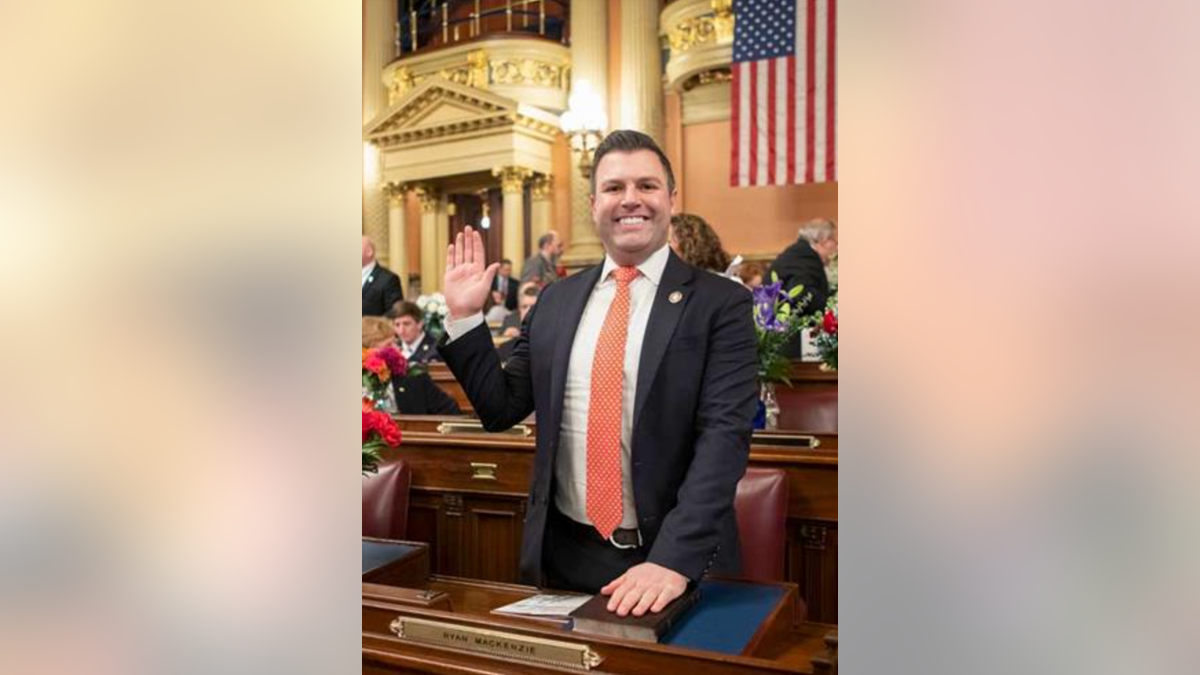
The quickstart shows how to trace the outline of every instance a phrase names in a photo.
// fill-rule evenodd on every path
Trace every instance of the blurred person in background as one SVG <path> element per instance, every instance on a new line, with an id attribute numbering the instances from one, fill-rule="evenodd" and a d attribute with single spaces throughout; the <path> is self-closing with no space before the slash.
<path id="1" fill-rule="evenodd" d="M 770 272 L 776 275 L 783 284 L 783 290 L 790 290 L 798 285 L 803 285 L 804 292 L 798 301 L 800 311 L 807 314 L 824 310 L 830 294 L 830 289 L 826 268 L 838 251 L 837 225 L 830 219 L 815 219 L 802 226 L 797 241 L 782 252 L 770 267 Z"/>
<path id="2" fill-rule="evenodd" d="M 362 316 L 382 316 L 397 302 L 403 300 L 403 292 L 399 276 L 377 262 L 374 242 L 368 236 L 362 236 Z"/>
<path id="3" fill-rule="evenodd" d="M 731 263 L 731 258 L 724 250 L 719 237 L 710 225 L 701 217 L 690 214 L 678 214 L 671 218 L 669 242 L 672 249 L 681 259 L 694 266 L 718 274 L 727 274 Z"/>
<path id="4" fill-rule="evenodd" d="M 501 333 L 502 337 L 516 338 L 520 333 L 520 328 L 529 312 L 536 303 L 540 294 L 540 289 L 535 283 L 522 284 L 521 295 L 517 312 L 510 314 L 501 327 Z"/>
<path id="5" fill-rule="evenodd" d="M 410 372 L 403 377 L 392 377 L 392 385 L 398 409 L 404 415 L 460 415 L 461 410 L 457 403 L 437 385 L 426 372 Z M 375 317 L 362 317 L 362 345 L 364 349 L 374 349 L 390 345 L 395 345 L 396 333 L 393 322 L 385 318 Z"/>
<path id="6" fill-rule="evenodd" d="M 739 266 L 736 276 L 747 288 L 752 290 L 762 285 L 764 278 L 764 270 L 762 264 L 755 262 L 748 262 Z"/>
<path id="7" fill-rule="evenodd" d="M 402 301 L 395 304 L 386 316 L 392 323 L 397 344 L 402 353 L 412 366 L 441 360 L 437 353 L 435 342 L 424 331 L 424 315 L 416 304 L 406 301 Z"/>
<path id="8" fill-rule="evenodd" d="M 538 251 L 525 262 L 521 278 L 522 284 L 531 281 L 536 282 L 539 287 L 544 287 L 560 278 L 557 263 L 563 252 L 563 244 L 557 232 L 551 230 L 538 239 Z"/>
<path id="9" fill-rule="evenodd" d="M 518 281 L 512 278 L 512 261 L 508 259 L 503 259 L 492 287 L 492 299 L 495 304 L 509 311 L 516 311 L 518 302 Z"/>

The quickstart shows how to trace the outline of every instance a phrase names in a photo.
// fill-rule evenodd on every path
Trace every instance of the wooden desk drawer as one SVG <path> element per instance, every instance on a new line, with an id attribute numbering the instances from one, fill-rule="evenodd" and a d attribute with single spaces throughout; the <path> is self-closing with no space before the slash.
<path id="1" fill-rule="evenodd" d="M 404 458 L 412 470 L 412 489 L 478 492 L 505 494 L 527 494 L 531 484 L 533 456 L 531 452 L 513 452 L 494 450 L 440 447 L 411 443 L 406 439 L 396 454 Z"/>

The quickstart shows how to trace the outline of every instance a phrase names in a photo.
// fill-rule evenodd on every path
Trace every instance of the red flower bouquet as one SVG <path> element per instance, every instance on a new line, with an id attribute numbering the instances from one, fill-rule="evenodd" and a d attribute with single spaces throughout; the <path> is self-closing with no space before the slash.
<path id="1" fill-rule="evenodd" d="M 375 409 L 371 401 L 364 399 L 362 403 L 362 471 L 364 475 L 376 471 L 381 457 L 381 451 L 386 447 L 398 447 L 402 437 L 401 431 L 392 418 L 386 413 Z"/>
<path id="2" fill-rule="evenodd" d="M 830 298 L 824 313 L 812 331 L 814 343 L 822 359 L 823 368 L 834 371 L 838 371 L 838 297 L 835 295 Z"/>
<path id="3" fill-rule="evenodd" d="M 404 377 L 407 371 L 407 360 L 394 346 L 389 345 L 379 348 L 362 350 L 362 389 L 363 397 L 371 401 L 375 407 L 396 412 L 390 386 L 392 378 Z"/>

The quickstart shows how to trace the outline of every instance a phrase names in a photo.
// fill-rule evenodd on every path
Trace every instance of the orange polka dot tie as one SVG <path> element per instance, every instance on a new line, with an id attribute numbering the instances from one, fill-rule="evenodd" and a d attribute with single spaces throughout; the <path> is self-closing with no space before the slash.
<path id="1" fill-rule="evenodd" d="M 591 375 L 587 438 L 587 515 L 598 532 L 606 539 L 619 527 L 623 516 L 623 485 L 621 461 L 622 401 L 625 352 L 630 309 L 630 284 L 639 274 L 637 267 L 618 267 L 612 273 L 617 283 L 617 290 L 604 322 L 595 351 Z"/>

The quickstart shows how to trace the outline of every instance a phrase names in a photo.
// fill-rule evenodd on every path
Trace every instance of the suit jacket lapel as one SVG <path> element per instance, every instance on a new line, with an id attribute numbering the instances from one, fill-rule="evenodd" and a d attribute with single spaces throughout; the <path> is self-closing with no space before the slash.
<path id="1" fill-rule="evenodd" d="M 565 394 L 565 383 L 569 366 L 570 355 L 576 333 L 588 301 L 599 278 L 602 264 L 579 274 L 579 282 L 565 300 L 563 314 L 558 321 L 561 331 L 555 336 L 551 375 L 552 387 L 550 401 L 551 407 L 549 423 L 555 428 L 560 427 Z"/>
<path id="2" fill-rule="evenodd" d="M 693 278 L 693 268 L 682 262 L 672 251 L 656 294 L 645 333 L 639 365 L 633 424 L 635 430 L 657 372 L 691 294 L 689 287 Z M 670 296 L 677 292 L 683 295 L 678 302 L 671 303 Z"/>

